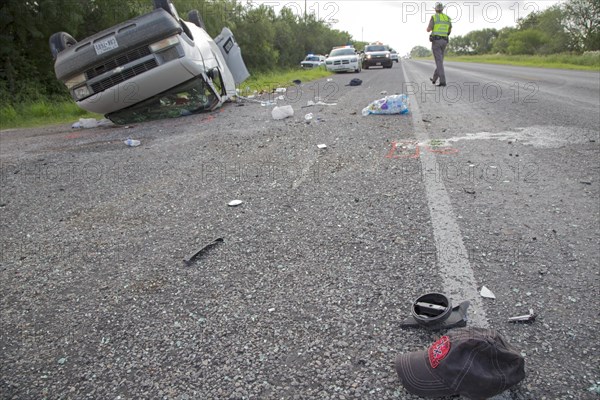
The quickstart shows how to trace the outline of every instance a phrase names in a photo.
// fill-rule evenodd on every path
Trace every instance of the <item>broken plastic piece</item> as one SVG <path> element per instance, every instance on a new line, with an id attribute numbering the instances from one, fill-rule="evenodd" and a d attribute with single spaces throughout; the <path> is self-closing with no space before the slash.
<path id="1" fill-rule="evenodd" d="M 275 91 L 275 93 L 286 93 L 287 88 L 286 90 L 286 88 L 283 88 L 279 87 L 281 88 L 276 88 Z"/>
<path id="2" fill-rule="evenodd" d="M 309 121 L 313 119 L 313 114 L 311 113 L 309 113 L 305 115 L 304 119 L 307 121 Z"/>
<path id="3" fill-rule="evenodd" d="M 480 295 L 485 298 L 490 298 L 495 299 L 496 297 L 493 292 L 486 287 L 487 286 L 482 286 L 481 290 L 480 291 Z"/>
<path id="4" fill-rule="evenodd" d="M 185 265 L 188 266 L 192 265 L 195 261 L 197 261 L 200 257 L 201 256 L 212 247 L 218 244 L 223 242 L 225 240 L 222 238 L 217 238 L 203 247 L 192 255 L 184 260 Z"/>
<path id="5" fill-rule="evenodd" d="M 452 303 L 446 296 L 440 293 L 428 293 L 417 298 L 413 304 L 411 310 L 411 316 L 402 322 L 400 326 L 403 328 L 412 327 L 422 327 L 426 329 L 433 330 L 447 329 L 466 326 L 467 320 L 467 310 L 470 303 L 467 301 L 462 302 L 459 306 L 452 308 Z"/>
<path id="6" fill-rule="evenodd" d="M 136 147 L 140 145 L 142 143 L 138 140 L 136 140 L 129 138 L 124 141 L 124 142 L 127 146 L 132 147 Z"/>
<path id="7" fill-rule="evenodd" d="M 519 316 L 511 317 L 507 320 L 510 322 L 531 322 L 535 321 L 536 317 L 536 315 L 533 310 L 534 309 L 529 309 L 529 314 Z"/>
<path id="8" fill-rule="evenodd" d="M 241 200 L 233 200 L 228 203 L 228 206 L 233 207 L 241 205 L 244 202 Z"/>
<path id="9" fill-rule="evenodd" d="M 327 145 L 325 144 L 320 144 L 316 146 L 320 149 L 324 149 L 327 148 Z"/>

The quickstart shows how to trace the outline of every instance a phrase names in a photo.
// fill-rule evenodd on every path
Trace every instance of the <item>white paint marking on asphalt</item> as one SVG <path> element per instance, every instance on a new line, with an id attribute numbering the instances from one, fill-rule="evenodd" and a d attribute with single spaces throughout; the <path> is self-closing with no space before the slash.
<path id="1" fill-rule="evenodd" d="M 422 173 L 433 229 L 437 257 L 444 288 L 454 304 L 466 300 L 470 301 L 469 315 L 470 325 L 485 328 L 489 327 L 484 308 L 477 289 L 477 285 L 460 230 L 455 218 L 453 209 L 443 181 L 437 174 L 438 169 L 436 156 L 434 152 L 421 151 L 419 158 L 421 162 Z M 410 104 L 410 111 L 412 116 L 416 139 L 421 143 L 427 143 L 430 139 L 421 115 L 417 99 L 412 98 Z M 407 77 L 406 66 L 403 70 L 405 82 L 410 82 Z"/>
<path id="2" fill-rule="evenodd" d="M 450 200 L 443 181 L 436 176 L 436 157 L 434 152 L 420 151 L 421 167 L 432 224 L 436 248 L 436 252 L 445 291 L 454 303 L 465 300 L 469 300 L 471 304 L 469 308 L 469 325 L 484 328 L 489 327 L 482 301 L 477 290 L 477 285 L 460 230 L 456 221 Z M 426 143 L 430 140 L 423 122 L 417 100 L 410 102 L 410 112 L 412 116 L 416 139 L 422 143 Z M 494 397 L 490 400 L 510 400 L 510 395 L 507 391 Z M 406 64 L 404 64 L 403 71 L 405 82 L 409 82 L 406 70 Z"/>

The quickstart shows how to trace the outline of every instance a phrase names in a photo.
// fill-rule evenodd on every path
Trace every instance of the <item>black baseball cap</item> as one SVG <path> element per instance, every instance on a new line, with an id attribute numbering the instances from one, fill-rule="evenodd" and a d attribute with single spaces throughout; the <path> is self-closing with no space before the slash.
<path id="1" fill-rule="evenodd" d="M 505 341 L 499 333 L 493 330 L 472 327 L 453 330 L 439 339 L 426 350 L 399 355 L 395 362 L 395 368 L 404 386 L 410 393 L 426 397 L 438 397 L 452 395 L 461 395 L 471 399 L 485 399 L 501 393 L 521 381 L 525 376 L 523 357 Z"/>

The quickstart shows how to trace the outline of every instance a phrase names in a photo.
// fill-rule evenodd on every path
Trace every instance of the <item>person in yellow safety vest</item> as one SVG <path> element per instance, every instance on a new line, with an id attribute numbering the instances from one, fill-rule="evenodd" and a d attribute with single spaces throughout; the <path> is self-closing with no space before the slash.
<path id="1" fill-rule="evenodd" d="M 432 16 L 426 31 L 431 32 L 430 39 L 432 43 L 432 52 L 434 56 L 436 67 L 433 76 L 430 80 L 435 85 L 439 77 L 440 82 L 438 86 L 446 86 L 446 78 L 443 64 L 444 54 L 448 42 L 448 38 L 451 32 L 452 26 L 450 18 L 446 15 L 442 13 L 444 7 L 442 3 L 439 2 L 435 4 L 436 14 Z"/>

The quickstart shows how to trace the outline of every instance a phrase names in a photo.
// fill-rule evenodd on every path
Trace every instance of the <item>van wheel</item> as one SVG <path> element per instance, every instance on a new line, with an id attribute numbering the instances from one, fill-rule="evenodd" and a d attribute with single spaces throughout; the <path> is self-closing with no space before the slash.
<path id="1" fill-rule="evenodd" d="M 192 10 L 188 12 L 187 16 L 189 21 L 193 23 L 199 27 L 205 30 L 206 30 L 206 27 L 204 22 L 198 11 L 199 10 Z"/>
<path id="2" fill-rule="evenodd" d="M 161 8 L 166 11 L 176 19 L 179 20 L 179 16 L 175 7 L 170 0 L 153 0 L 154 5 L 154 9 L 159 9 Z"/>
<path id="3" fill-rule="evenodd" d="M 60 52 L 64 50 L 77 44 L 77 42 L 72 36 L 65 32 L 59 32 L 53 34 L 49 39 L 49 44 L 51 53 L 54 60 L 55 60 Z"/>

